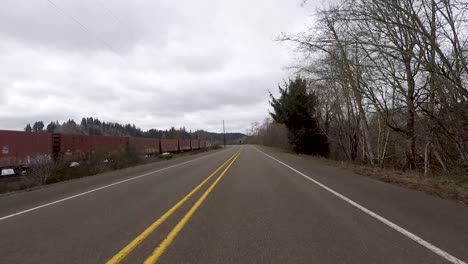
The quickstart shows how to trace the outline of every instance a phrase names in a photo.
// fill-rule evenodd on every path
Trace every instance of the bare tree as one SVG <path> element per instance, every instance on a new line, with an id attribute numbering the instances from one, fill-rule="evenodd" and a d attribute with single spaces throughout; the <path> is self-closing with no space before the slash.
<path id="1" fill-rule="evenodd" d="M 383 166 L 390 161 L 410 169 L 423 168 L 426 175 L 432 170 L 438 168 L 447 171 L 460 166 L 468 168 L 468 86 L 468 21 L 467 16 L 468 2 L 459 0 L 344 0 L 339 4 L 317 12 L 317 23 L 307 31 L 293 36 L 282 35 L 279 40 L 294 42 L 304 59 L 295 67 L 310 79 L 311 87 L 320 97 L 322 126 L 332 145 L 332 152 L 344 154 L 335 156 L 352 160 L 359 156 L 362 161 Z M 403 139 L 405 143 L 401 148 L 398 144 Z"/>

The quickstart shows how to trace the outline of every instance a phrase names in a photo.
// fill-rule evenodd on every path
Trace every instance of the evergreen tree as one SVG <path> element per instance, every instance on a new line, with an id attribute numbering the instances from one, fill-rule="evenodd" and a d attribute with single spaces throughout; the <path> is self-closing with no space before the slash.
<path id="1" fill-rule="evenodd" d="M 80 126 L 81 125 L 83 127 L 87 127 L 87 123 L 88 125 L 86 118 L 82 118 Z"/>
<path id="2" fill-rule="evenodd" d="M 44 121 L 38 121 L 34 123 L 32 128 L 34 132 L 44 131 L 43 130 L 44 126 L 45 126 L 43 122 Z"/>
<path id="3" fill-rule="evenodd" d="M 216 133 L 212 133 L 201 130 L 193 132 L 188 132 L 185 127 L 177 129 L 174 126 L 167 130 L 150 129 L 145 132 L 134 124 L 122 124 L 110 122 L 101 122 L 98 118 L 86 117 L 81 119 L 79 126 L 72 118 L 60 125 L 59 121 L 53 122 L 47 125 L 46 131 L 53 133 L 73 134 L 92 135 L 117 136 L 146 137 L 151 138 L 182 139 L 198 139 L 216 141 L 220 142 L 223 138 L 223 134 Z M 25 128 L 24 131 L 41 131 L 45 125 L 40 121 L 39 121 L 33 124 L 35 125 L 34 129 L 29 123 Z M 227 141 L 238 142 L 238 139 L 244 137 L 245 135 L 238 133 L 226 133 L 226 137 Z"/>
<path id="4" fill-rule="evenodd" d="M 46 129 L 48 132 L 53 133 L 54 133 L 57 127 L 57 124 L 55 122 L 51 122 L 47 125 Z"/>
<path id="5" fill-rule="evenodd" d="M 30 124 L 27 124 L 24 130 L 26 131 L 24 132 L 32 132 L 32 128 Z"/>
<path id="6" fill-rule="evenodd" d="M 321 132 L 317 118 L 315 117 L 316 113 L 315 109 L 317 105 L 317 98 L 315 94 L 308 91 L 307 86 L 307 81 L 298 77 L 294 80 L 290 80 L 289 83 L 285 83 L 284 88 L 279 85 L 280 97 L 278 100 L 270 93 L 270 103 L 273 108 L 274 112 L 270 114 L 275 122 L 285 124 L 288 129 L 289 133 L 288 137 L 291 145 L 296 153 L 313 154 L 315 155 L 328 156 L 329 151 L 329 147 L 326 136 Z"/>

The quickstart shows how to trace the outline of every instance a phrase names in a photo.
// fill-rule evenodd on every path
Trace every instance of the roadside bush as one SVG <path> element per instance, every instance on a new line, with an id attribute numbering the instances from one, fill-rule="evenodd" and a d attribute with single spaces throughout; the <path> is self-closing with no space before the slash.
<path id="1" fill-rule="evenodd" d="M 162 154 L 158 157 L 165 160 L 169 160 L 173 158 L 173 154 L 169 153 L 165 154 Z"/>
<path id="2" fill-rule="evenodd" d="M 37 159 L 36 159 L 24 173 L 23 181 L 28 185 L 32 186 L 41 185 L 45 183 L 49 177 L 51 177 L 53 171 L 54 165 L 54 163 L 52 159 L 48 157 L 49 158 Z"/>
<path id="3" fill-rule="evenodd" d="M 94 175 L 107 171 L 125 168 L 143 163 L 143 159 L 137 152 L 132 149 L 127 149 L 114 152 L 98 151 L 86 153 L 80 156 L 68 157 L 64 157 L 56 162 L 52 172 L 52 176 L 45 182 L 48 184 L 71 179 Z M 76 162 L 80 165 L 72 167 L 70 166 L 72 162 Z"/>
<path id="4" fill-rule="evenodd" d="M 55 161 L 48 159 L 40 160 L 32 165 L 18 177 L 13 177 L 0 179 L 0 193 L 12 192 L 31 188 L 46 184 L 50 184 L 68 180 L 90 176 L 109 171 L 125 168 L 156 161 L 160 159 L 168 160 L 173 158 L 173 154 L 161 155 L 153 157 L 147 156 L 146 157 L 136 150 L 131 148 L 127 148 L 116 151 L 110 152 L 102 150 L 71 156 L 65 156 Z M 221 148 L 218 144 L 208 149 L 216 149 Z M 77 166 L 70 166 L 73 164 Z"/>
<path id="5" fill-rule="evenodd" d="M 54 164 L 50 158 L 43 157 L 43 158 L 34 159 L 31 165 L 27 169 L 23 170 L 17 170 L 21 177 L 16 176 L 5 178 L 0 179 L 0 193 L 15 191 L 31 188 L 42 185 L 46 183 L 49 177 L 51 177 Z"/>
<path id="6" fill-rule="evenodd" d="M 218 144 L 214 144 L 212 145 L 211 145 L 206 149 L 211 150 L 215 150 L 223 148 L 222 147 L 222 146 Z"/>
<path id="7" fill-rule="evenodd" d="M 117 152 L 112 153 L 109 155 L 108 162 L 110 165 L 111 169 L 115 169 L 113 170 L 125 168 L 141 164 L 144 162 L 142 157 L 140 153 L 136 150 L 132 148 L 127 148 L 127 149 Z"/>

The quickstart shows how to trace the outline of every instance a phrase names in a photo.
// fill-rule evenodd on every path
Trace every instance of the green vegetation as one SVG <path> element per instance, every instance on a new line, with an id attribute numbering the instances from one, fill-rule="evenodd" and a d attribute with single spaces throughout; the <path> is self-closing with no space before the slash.
<path id="1" fill-rule="evenodd" d="M 159 155 L 159 158 L 166 160 L 169 160 L 173 158 L 173 154 L 169 153 L 166 153 Z"/>
<path id="2" fill-rule="evenodd" d="M 326 137 L 322 132 L 319 127 L 318 119 L 316 118 L 317 96 L 312 92 L 308 91 L 306 80 L 298 77 L 294 80 L 291 80 L 282 87 L 279 87 L 280 95 L 278 100 L 270 93 L 271 105 L 275 113 L 270 113 L 273 119 L 278 123 L 285 124 L 289 132 L 288 135 L 289 141 L 296 153 L 300 153 L 316 155 L 327 157 L 329 152 L 328 142 Z"/>

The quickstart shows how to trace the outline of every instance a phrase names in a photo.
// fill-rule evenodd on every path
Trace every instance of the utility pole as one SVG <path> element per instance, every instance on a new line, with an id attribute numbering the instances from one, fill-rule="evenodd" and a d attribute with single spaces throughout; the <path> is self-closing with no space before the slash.
<path id="1" fill-rule="evenodd" d="M 224 147 L 226 147 L 226 141 L 225 128 L 225 124 L 223 119 L 223 137 Z"/>

